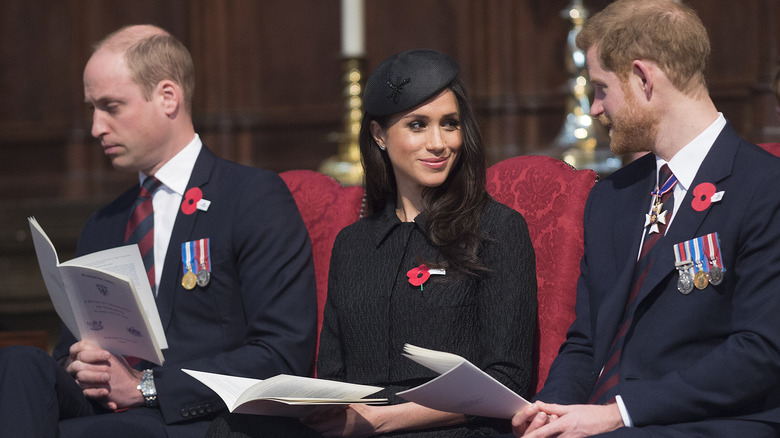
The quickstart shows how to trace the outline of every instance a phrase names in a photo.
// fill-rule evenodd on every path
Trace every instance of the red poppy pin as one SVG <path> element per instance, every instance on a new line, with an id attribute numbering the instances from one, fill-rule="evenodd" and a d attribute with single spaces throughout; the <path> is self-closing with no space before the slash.
<path id="1" fill-rule="evenodd" d="M 693 199 L 691 205 L 693 209 L 699 212 L 703 211 L 710 207 L 713 202 L 717 202 L 721 200 L 724 193 L 723 191 L 717 192 L 714 184 L 708 182 L 704 182 L 697 185 L 693 190 Z"/>
<path id="2" fill-rule="evenodd" d="M 408 271 L 407 275 L 409 278 L 409 282 L 414 286 L 420 286 L 422 292 L 423 288 L 423 284 L 429 279 L 430 275 L 429 269 L 424 263 L 418 267 L 413 268 Z"/>
<path id="3" fill-rule="evenodd" d="M 198 208 L 199 204 L 203 198 L 203 195 L 201 189 L 197 187 L 192 187 L 186 192 L 183 200 L 181 206 L 181 210 L 184 214 L 189 215 L 193 214 Z"/>

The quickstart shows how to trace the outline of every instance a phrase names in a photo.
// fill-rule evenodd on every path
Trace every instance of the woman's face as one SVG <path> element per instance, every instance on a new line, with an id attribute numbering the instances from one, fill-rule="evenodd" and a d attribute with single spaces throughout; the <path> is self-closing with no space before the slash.
<path id="1" fill-rule="evenodd" d="M 420 196 L 423 188 L 439 186 L 445 181 L 455 163 L 462 144 L 462 139 L 459 110 L 455 94 L 450 89 L 446 89 L 408 112 L 397 114 L 390 119 L 387 130 L 383 130 L 377 122 L 371 122 L 371 132 L 378 145 L 385 147 L 392 164 L 399 197 L 415 198 Z"/>

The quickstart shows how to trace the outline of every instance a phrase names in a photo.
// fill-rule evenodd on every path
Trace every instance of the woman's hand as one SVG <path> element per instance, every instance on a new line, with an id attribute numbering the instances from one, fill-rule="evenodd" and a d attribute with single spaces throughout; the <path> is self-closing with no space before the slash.
<path id="1" fill-rule="evenodd" d="M 361 404 L 353 404 L 344 409 L 336 411 L 320 411 L 301 421 L 327 437 L 348 437 L 352 438 L 365 437 L 397 431 L 426 429 L 436 427 L 444 427 L 464 423 L 467 419 L 466 415 L 444 412 L 432 409 L 410 402 L 395 405 L 377 406 Z"/>
<path id="2" fill-rule="evenodd" d="M 381 419 L 381 410 L 388 407 L 378 407 L 361 404 L 353 404 L 344 409 L 340 408 L 336 408 L 323 411 L 317 411 L 301 421 L 326 437 L 345 437 L 356 438 L 372 436 L 378 433 L 379 429 L 383 422 Z"/>

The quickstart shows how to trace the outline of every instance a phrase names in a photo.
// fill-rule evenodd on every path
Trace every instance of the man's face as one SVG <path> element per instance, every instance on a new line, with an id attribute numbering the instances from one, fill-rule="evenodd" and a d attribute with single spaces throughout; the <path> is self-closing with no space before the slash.
<path id="1" fill-rule="evenodd" d="M 637 98 L 637 91 L 632 89 L 629 80 L 622 80 L 613 72 L 604 70 L 597 57 L 596 46 L 589 49 L 586 55 L 586 60 L 590 80 L 594 87 L 594 99 L 591 109 L 591 116 L 598 119 L 609 131 L 610 139 L 610 149 L 617 155 L 630 153 L 650 151 L 656 140 L 660 118 L 656 113 Z"/>
<path id="2" fill-rule="evenodd" d="M 164 163 L 164 144 L 166 132 L 165 120 L 166 116 L 155 92 L 148 102 L 143 95 L 141 88 L 131 80 L 129 71 L 121 54 L 107 49 L 99 49 L 89 60 L 84 72 L 84 85 L 85 101 L 94 108 L 93 118 L 92 135 L 100 140 L 104 152 L 110 159 L 115 168 L 126 171 L 142 171 L 150 176 Z"/>

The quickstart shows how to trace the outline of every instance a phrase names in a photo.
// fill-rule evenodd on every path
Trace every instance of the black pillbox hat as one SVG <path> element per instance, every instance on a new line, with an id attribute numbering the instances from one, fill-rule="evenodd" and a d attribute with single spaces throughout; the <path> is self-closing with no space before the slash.
<path id="1" fill-rule="evenodd" d="M 459 71 L 459 66 L 457 62 L 446 54 L 434 50 L 424 49 L 417 49 L 399 53 L 392 56 L 383 61 L 373 72 L 367 81 L 364 91 L 364 103 L 366 112 L 376 117 L 387 116 L 411 109 L 434 96 L 456 78 Z"/>

